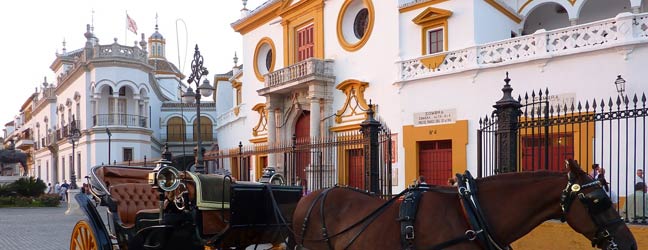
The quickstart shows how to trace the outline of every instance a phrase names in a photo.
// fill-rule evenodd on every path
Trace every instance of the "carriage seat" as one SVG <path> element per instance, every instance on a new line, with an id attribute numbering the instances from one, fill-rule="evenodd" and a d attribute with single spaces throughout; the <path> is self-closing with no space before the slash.
<path id="1" fill-rule="evenodd" d="M 129 228 L 133 226 L 139 217 L 148 218 L 155 218 L 159 212 L 159 192 L 149 184 L 141 183 L 123 183 L 110 186 L 110 192 L 112 200 L 116 203 L 117 207 L 116 207 L 118 215 L 124 226 Z"/>
<path id="2" fill-rule="evenodd" d="M 108 188 L 113 185 L 116 185 L 126 183 L 148 183 L 148 175 L 151 171 L 151 169 L 145 168 L 130 168 L 114 166 L 104 166 L 97 169 L 95 173 Z"/>

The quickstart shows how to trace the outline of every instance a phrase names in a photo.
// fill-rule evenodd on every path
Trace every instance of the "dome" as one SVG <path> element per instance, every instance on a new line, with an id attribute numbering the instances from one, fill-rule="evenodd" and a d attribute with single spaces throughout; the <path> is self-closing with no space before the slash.
<path id="1" fill-rule="evenodd" d="M 164 38 L 158 30 L 158 25 L 156 25 L 155 30 L 155 31 L 149 38 L 149 40 L 164 40 Z"/>

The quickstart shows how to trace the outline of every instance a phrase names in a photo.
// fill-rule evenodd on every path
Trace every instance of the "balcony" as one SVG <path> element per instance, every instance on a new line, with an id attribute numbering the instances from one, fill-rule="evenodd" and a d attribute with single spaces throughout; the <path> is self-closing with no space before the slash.
<path id="1" fill-rule="evenodd" d="M 20 149 L 25 151 L 34 146 L 34 142 L 33 137 L 31 131 L 31 129 L 26 129 L 17 135 L 15 145 L 16 148 Z"/>
<path id="2" fill-rule="evenodd" d="M 533 34 L 458 50 L 444 52 L 398 62 L 399 66 L 399 81 L 403 82 L 456 73 L 478 69 L 495 67 L 537 60 L 545 60 L 551 58 L 617 47 L 630 46 L 637 44 L 648 43 L 648 13 L 635 14 L 621 13 L 617 17 L 590 23 L 549 31 L 542 30 Z"/>
<path id="3" fill-rule="evenodd" d="M 272 93 L 286 93 L 296 89 L 308 87 L 304 83 L 316 81 L 327 82 L 334 82 L 335 76 L 333 71 L 334 61 L 332 60 L 325 60 L 314 58 L 309 58 L 309 59 L 302 61 L 288 67 L 269 73 L 265 75 L 265 83 L 264 88 L 257 90 L 260 96 Z"/>
<path id="4" fill-rule="evenodd" d="M 148 118 L 144 116 L 133 115 L 127 114 L 100 114 L 93 116 L 93 127 L 102 126 L 116 126 L 133 127 L 148 128 Z"/>

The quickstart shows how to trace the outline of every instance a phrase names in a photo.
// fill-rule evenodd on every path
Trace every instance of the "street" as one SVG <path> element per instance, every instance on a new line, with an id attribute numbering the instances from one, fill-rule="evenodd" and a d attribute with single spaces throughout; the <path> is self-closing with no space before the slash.
<path id="1" fill-rule="evenodd" d="M 0 249 L 5 250 L 60 250 L 69 249 L 69 243 L 71 232 L 76 222 L 85 217 L 77 215 L 64 215 L 68 204 L 64 204 L 55 208 L 0 208 Z"/>

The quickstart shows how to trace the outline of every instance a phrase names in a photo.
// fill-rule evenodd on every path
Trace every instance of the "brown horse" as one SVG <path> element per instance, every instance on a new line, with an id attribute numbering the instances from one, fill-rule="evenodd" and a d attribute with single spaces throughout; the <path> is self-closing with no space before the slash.
<path id="1" fill-rule="evenodd" d="M 601 249 L 637 250 L 635 239 L 626 225 L 621 221 L 618 213 L 606 202 L 600 202 L 604 207 L 593 205 L 599 201 L 591 197 L 601 193 L 600 185 L 589 177 L 575 162 L 570 160 L 567 165 L 568 174 L 547 172 L 508 173 L 476 180 L 477 191 L 482 213 L 486 219 L 492 240 L 500 246 L 507 246 L 547 220 L 564 217 L 572 229 L 588 238 Z M 332 188 L 327 191 L 323 190 L 317 191 L 299 201 L 293 217 L 293 227 L 297 244 L 311 250 L 324 249 L 401 249 L 401 228 L 399 220 L 399 205 L 403 199 L 394 199 L 387 202 L 369 194 L 347 188 Z M 434 186 L 422 194 L 414 226 L 413 249 L 448 249 L 457 250 L 498 249 L 478 240 L 467 240 L 439 248 L 439 245 L 462 236 L 471 228 L 456 188 Z M 610 236 L 603 237 L 608 231 Z"/>

